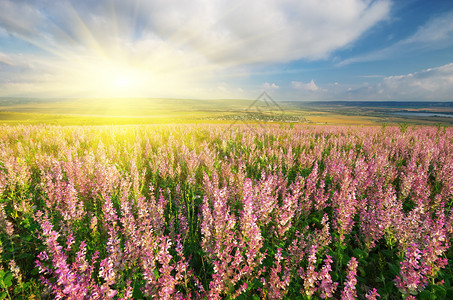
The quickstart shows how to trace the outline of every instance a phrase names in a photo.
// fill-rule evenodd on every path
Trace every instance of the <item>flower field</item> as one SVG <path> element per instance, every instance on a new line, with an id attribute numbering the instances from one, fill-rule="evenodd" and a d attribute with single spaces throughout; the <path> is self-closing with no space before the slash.
<path id="1" fill-rule="evenodd" d="M 68 127 L 38 125 L 34 126 L 0 126 L 0 298 L 13 299 L 234 299 L 402 299 L 453 299 L 452 239 L 453 163 L 453 130 L 449 128 L 423 127 L 361 127 L 225 125 L 131 126 L 82 126 Z"/>

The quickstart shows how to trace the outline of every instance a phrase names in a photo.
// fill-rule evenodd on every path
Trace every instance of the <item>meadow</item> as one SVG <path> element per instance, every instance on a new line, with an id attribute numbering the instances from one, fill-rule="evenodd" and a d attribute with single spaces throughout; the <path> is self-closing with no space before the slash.
<path id="1" fill-rule="evenodd" d="M 19 124 L 76 125 L 123 125 L 209 123 L 260 123 L 324 125 L 366 125 L 399 124 L 440 126 L 453 126 L 453 102 L 394 102 L 384 101 L 378 102 L 368 101 L 271 101 L 239 99 L 212 99 L 208 100 L 190 99 L 144 98 L 102 98 L 46 99 L 10 98 L 0 97 L 0 124 L 15 125 Z M 435 113 L 435 116 L 423 116 L 428 113 Z"/>
<path id="2" fill-rule="evenodd" d="M 444 299 L 453 297 L 452 249 L 453 149 L 453 129 L 444 127 L 382 126 L 327 126 L 251 124 L 205 124 L 102 126 L 0 125 L 0 298 L 13 299 L 152 299 L 340 299 Z"/>

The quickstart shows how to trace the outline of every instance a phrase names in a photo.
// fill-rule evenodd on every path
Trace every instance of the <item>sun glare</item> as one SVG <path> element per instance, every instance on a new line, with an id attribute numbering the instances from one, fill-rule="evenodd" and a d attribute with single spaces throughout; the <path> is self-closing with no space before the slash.
<path id="1" fill-rule="evenodd" d="M 126 75 L 122 74 L 117 74 L 119 75 L 114 76 L 112 83 L 113 86 L 119 89 L 128 89 L 133 87 L 135 82 L 134 79 Z"/>
<path id="2" fill-rule="evenodd" d="M 151 71 L 146 69 L 142 69 L 126 64 L 109 62 L 111 63 L 105 63 L 91 64 L 85 68 L 85 75 L 81 74 L 81 78 L 78 79 L 80 86 L 85 86 L 85 90 L 89 90 L 93 96 L 108 97 L 125 97 L 142 96 L 144 91 L 152 87 L 154 77 Z"/>
<path id="3" fill-rule="evenodd" d="M 135 93 L 140 87 L 143 83 L 149 82 L 150 76 L 144 72 L 134 68 L 127 66 L 115 66 L 106 69 L 108 74 L 105 74 L 104 83 L 104 88 L 108 88 L 113 92 L 120 92 Z"/>
<path id="4" fill-rule="evenodd" d="M 65 96 L 67 95 L 94 98 L 126 98 L 159 97 L 166 94 L 172 93 L 177 95 L 184 94 L 188 91 L 194 91 L 192 83 L 198 78 L 183 72 L 167 72 L 164 62 L 155 62 L 151 65 L 148 63 L 138 64 L 130 61 L 127 57 L 123 58 L 119 57 L 101 57 L 94 55 L 94 56 L 78 58 L 56 67 L 55 73 L 58 78 L 60 84 L 54 85 L 60 95 Z"/>

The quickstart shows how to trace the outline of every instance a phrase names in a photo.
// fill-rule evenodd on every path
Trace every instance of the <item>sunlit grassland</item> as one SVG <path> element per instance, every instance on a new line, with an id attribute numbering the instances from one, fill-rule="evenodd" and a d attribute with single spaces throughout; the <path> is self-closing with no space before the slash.
<path id="1" fill-rule="evenodd" d="M 125 98 L 113 99 L 73 99 L 41 100 L 31 99 L 27 100 L 7 99 L 0 101 L 0 110 L 5 111 L 29 113 L 68 115 L 110 116 L 121 117 L 131 117 L 164 116 L 192 114 L 195 115 L 202 112 L 209 113 L 237 111 L 242 111 L 250 105 L 253 101 L 249 100 L 208 100 L 176 99 L 145 99 L 135 98 L 129 99 Z"/>
<path id="2" fill-rule="evenodd" d="M 177 115 L 173 114 L 142 117 L 110 116 L 71 115 L 50 114 L 30 113 L 5 112 L 0 112 L 0 124 L 13 125 L 23 124 L 26 125 L 42 124 L 55 125 L 112 125 L 129 125 L 152 124 L 187 123 L 197 123 L 197 117 L 201 118 L 204 115 L 190 115 L 190 116 L 182 114 Z"/>
<path id="3" fill-rule="evenodd" d="M 395 112 L 406 111 L 429 112 L 433 111 L 447 113 L 452 109 L 448 104 L 440 103 L 437 107 L 433 107 L 428 103 L 424 106 L 420 104 L 415 109 L 413 104 L 409 102 L 389 105 L 388 107 L 376 105 L 371 102 L 366 103 L 338 102 L 291 102 L 287 101 L 267 103 L 253 100 L 223 99 L 214 100 L 138 98 L 128 99 L 124 98 L 112 99 L 50 99 L 46 100 L 14 98 L 0 98 L 0 124 L 41 124 L 64 125 L 115 125 L 152 124 L 217 123 L 221 124 L 236 123 L 306 124 L 319 125 L 380 125 L 384 124 L 437 125 L 449 126 L 453 124 L 453 117 L 434 117 L 396 116 Z"/>
<path id="4" fill-rule="evenodd" d="M 320 124 L 333 124 L 356 125 L 375 125 L 379 123 L 380 119 L 375 117 L 369 116 L 359 116 L 353 117 L 345 115 L 337 114 L 326 112 L 319 112 L 313 113 L 307 113 L 305 118 L 309 123 Z"/>

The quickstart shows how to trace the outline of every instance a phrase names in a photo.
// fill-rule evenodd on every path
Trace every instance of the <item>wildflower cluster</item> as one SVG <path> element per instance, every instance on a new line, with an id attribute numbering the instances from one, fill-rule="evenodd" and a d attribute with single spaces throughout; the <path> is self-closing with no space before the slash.
<path id="1" fill-rule="evenodd" d="M 0 296 L 9 297 L 72 299 L 225 299 L 261 297 L 271 299 L 356 299 L 446 297 L 452 293 L 451 242 L 453 231 L 453 130 L 438 131 L 430 127 L 409 128 L 403 133 L 397 128 L 350 127 L 266 126 L 255 128 L 250 126 L 222 127 L 210 125 L 106 127 L 63 127 L 41 126 L 0 127 Z"/>

